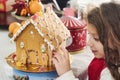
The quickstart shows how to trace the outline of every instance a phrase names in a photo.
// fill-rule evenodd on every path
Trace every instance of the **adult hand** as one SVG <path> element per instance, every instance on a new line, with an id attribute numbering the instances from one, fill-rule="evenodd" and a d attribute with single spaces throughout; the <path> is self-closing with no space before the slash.
<path id="1" fill-rule="evenodd" d="M 53 64 L 54 64 L 58 74 L 60 76 L 66 72 L 68 72 L 70 69 L 70 64 L 69 55 L 68 51 L 64 48 L 60 48 L 59 50 L 55 51 L 53 51 Z"/>

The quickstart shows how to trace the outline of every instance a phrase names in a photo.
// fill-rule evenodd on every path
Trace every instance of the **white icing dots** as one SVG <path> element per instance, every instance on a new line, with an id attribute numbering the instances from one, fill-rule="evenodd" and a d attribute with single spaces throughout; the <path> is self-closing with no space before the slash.
<path id="1" fill-rule="evenodd" d="M 33 31 L 30 31 L 30 34 L 33 34 Z"/>

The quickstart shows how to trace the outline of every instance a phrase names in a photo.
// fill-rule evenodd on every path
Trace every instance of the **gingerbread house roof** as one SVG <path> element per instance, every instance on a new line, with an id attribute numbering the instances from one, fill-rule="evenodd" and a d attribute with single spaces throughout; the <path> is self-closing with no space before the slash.
<path id="1" fill-rule="evenodd" d="M 58 45 L 59 44 L 63 42 L 68 38 L 70 37 L 70 33 L 68 29 L 67 29 L 59 18 L 50 7 L 46 8 L 46 12 L 41 16 L 38 17 L 38 15 L 35 19 L 33 18 L 34 16 L 29 19 L 28 18 L 16 33 L 15 33 L 11 39 L 13 42 L 18 36 L 19 38 L 19 36 L 22 32 L 29 24 L 33 24 L 36 30 L 38 31 L 39 35 L 43 37 L 45 42 L 52 48 L 54 47 L 50 41 L 51 37 L 52 39 L 56 39 L 58 41 Z M 45 37 L 46 34 L 50 36 L 49 37 Z"/>

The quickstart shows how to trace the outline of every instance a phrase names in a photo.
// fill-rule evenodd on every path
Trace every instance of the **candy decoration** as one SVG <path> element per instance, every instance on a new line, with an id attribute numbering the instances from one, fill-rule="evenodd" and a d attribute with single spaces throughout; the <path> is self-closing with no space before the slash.
<path id="1" fill-rule="evenodd" d="M 20 48 L 24 48 L 24 42 L 21 42 L 20 44 Z"/>
<path id="2" fill-rule="evenodd" d="M 41 52 L 44 52 L 42 53 L 46 52 L 46 48 L 44 44 L 42 44 L 41 48 Z"/>

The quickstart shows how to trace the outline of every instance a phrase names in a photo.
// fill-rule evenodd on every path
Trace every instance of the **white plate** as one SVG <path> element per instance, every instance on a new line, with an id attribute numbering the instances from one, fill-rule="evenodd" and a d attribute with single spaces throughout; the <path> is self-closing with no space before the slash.
<path id="1" fill-rule="evenodd" d="M 16 18 L 20 20 L 25 20 L 29 18 L 31 17 L 29 15 L 28 17 L 20 16 L 16 15 L 15 12 L 11 12 L 11 15 Z"/>

